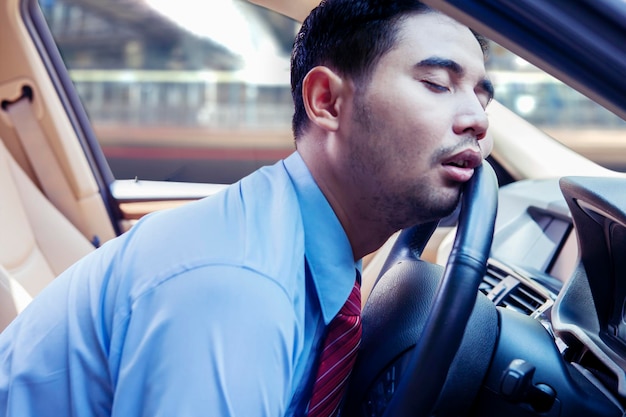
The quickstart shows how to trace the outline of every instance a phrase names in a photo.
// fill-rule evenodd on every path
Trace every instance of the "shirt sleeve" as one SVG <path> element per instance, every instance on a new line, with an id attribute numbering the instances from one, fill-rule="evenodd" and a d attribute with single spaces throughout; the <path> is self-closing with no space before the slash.
<path id="1" fill-rule="evenodd" d="M 296 343 L 297 327 L 292 303 L 284 289 L 271 279 L 253 271 L 228 266 L 193 269 L 170 279 L 144 294 L 133 303 L 119 363 L 118 379 L 114 384 L 113 416 L 206 416 L 277 417 L 283 415 L 290 400 Z"/>

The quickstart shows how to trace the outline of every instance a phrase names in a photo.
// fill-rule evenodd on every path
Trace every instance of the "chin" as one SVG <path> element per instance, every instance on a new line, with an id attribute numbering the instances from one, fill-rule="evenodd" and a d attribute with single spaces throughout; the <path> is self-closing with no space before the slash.
<path id="1" fill-rule="evenodd" d="M 444 201 L 443 199 L 435 204 L 431 205 L 431 209 L 429 211 L 429 217 L 426 221 L 440 220 L 451 215 L 457 208 L 459 204 L 461 194 L 458 191 L 455 195 L 448 198 Z"/>
<path id="2" fill-rule="evenodd" d="M 459 196 L 457 198 L 446 202 L 440 201 L 435 204 L 431 201 L 430 204 L 421 204 L 424 202 L 418 202 L 410 206 L 405 207 L 407 210 L 395 210 L 388 219 L 388 224 L 395 230 L 399 230 L 419 224 L 422 224 L 440 220 L 451 215 L 455 211 L 458 206 Z"/>

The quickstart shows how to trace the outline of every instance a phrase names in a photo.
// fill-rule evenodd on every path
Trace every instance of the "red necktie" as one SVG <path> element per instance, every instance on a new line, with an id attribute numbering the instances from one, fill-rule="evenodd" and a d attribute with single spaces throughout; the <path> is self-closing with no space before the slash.
<path id="1" fill-rule="evenodd" d="M 361 308 L 360 285 L 357 279 L 348 299 L 339 312 L 328 325 L 325 339 L 311 399 L 309 405 L 308 417 L 327 417 L 335 415 L 344 392 L 348 378 L 354 364 L 361 339 L 361 321 L 360 314 Z"/>

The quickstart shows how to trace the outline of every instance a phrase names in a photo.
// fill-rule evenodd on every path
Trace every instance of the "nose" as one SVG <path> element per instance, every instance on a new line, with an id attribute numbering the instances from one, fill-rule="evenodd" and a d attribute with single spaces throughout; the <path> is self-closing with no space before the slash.
<path id="1" fill-rule="evenodd" d="M 489 124 L 488 118 L 484 108 L 479 99 L 474 94 L 472 97 L 468 97 L 464 105 L 460 106 L 453 126 L 454 132 L 458 135 L 470 135 L 474 137 L 479 141 L 483 139 L 487 136 L 487 131 Z"/>

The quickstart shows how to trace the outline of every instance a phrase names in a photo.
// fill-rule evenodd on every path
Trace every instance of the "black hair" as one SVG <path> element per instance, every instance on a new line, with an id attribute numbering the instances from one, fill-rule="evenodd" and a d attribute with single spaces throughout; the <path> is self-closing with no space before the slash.
<path id="1" fill-rule="evenodd" d="M 325 65 L 345 77 L 351 78 L 356 84 L 366 81 L 382 56 L 395 46 L 400 21 L 409 15 L 433 12 L 430 7 L 416 0 L 323 0 L 309 15 L 304 21 L 294 43 L 291 59 L 291 88 L 295 108 L 292 123 L 293 133 L 297 139 L 309 122 L 302 98 L 302 83 L 308 72 L 317 65 Z M 476 36 L 482 48 L 486 52 L 486 43 L 483 37 Z"/>

